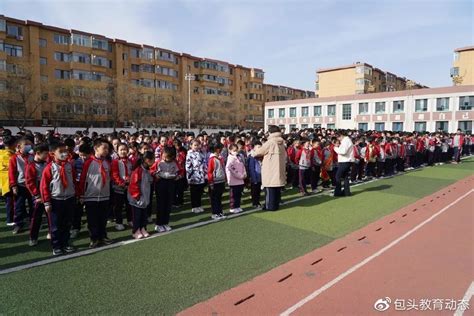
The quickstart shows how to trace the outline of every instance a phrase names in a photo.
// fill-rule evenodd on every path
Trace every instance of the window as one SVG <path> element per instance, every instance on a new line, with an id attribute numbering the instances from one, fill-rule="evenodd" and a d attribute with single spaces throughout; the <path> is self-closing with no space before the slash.
<path id="1" fill-rule="evenodd" d="M 472 110 L 472 109 L 474 106 L 474 96 L 461 96 L 459 99 L 459 110 Z"/>
<path id="2" fill-rule="evenodd" d="M 472 132 L 472 121 L 459 121 L 458 126 L 458 128 L 462 130 L 464 132 Z"/>
<path id="3" fill-rule="evenodd" d="M 302 124 L 301 127 L 301 129 L 307 129 L 308 128 L 308 124 Z"/>
<path id="4" fill-rule="evenodd" d="M 45 39 L 40 38 L 39 41 L 39 47 L 43 48 L 47 47 L 47 40 Z"/>
<path id="5" fill-rule="evenodd" d="M 139 72 L 140 70 L 140 65 L 136 64 L 131 64 L 131 71 L 134 72 Z"/>
<path id="6" fill-rule="evenodd" d="M 296 117 L 296 109 L 297 108 L 294 107 L 290 108 L 290 117 Z"/>
<path id="7" fill-rule="evenodd" d="M 141 56 L 143 59 L 152 60 L 154 59 L 154 49 L 152 48 L 143 48 L 141 52 Z"/>
<path id="8" fill-rule="evenodd" d="M 327 124 L 327 129 L 335 129 L 335 124 Z"/>
<path id="9" fill-rule="evenodd" d="M 22 28 L 21 26 L 11 25 L 7 24 L 6 29 L 7 33 L 7 37 L 8 36 L 16 37 L 18 39 L 22 39 L 23 34 L 22 32 Z"/>
<path id="10" fill-rule="evenodd" d="M 308 117 L 309 115 L 309 108 L 307 107 L 302 107 L 301 112 L 302 110 L 301 114 L 302 112 L 302 117 Z"/>
<path id="11" fill-rule="evenodd" d="M 54 34 L 54 42 L 57 44 L 64 45 L 68 45 L 70 42 L 70 37 L 67 35 L 58 34 Z"/>
<path id="12" fill-rule="evenodd" d="M 6 71 L 6 60 L 0 60 L 0 71 Z"/>
<path id="13" fill-rule="evenodd" d="M 73 53 L 72 56 L 72 61 L 75 62 L 79 63 L 90 64 L 91 60 L 90 55 L 81 53 Z"/>
<path id="14" fill-rule="evenodd" d="M 437 98 L 436 103 L 436 111 L 448 111 L 449 109 L 449 97 L 445 97 L 447 98 Z"/>
<path id="15" fill-rule="evenodd" d="M 99 56 L 94 56 L 93 54 L 92 63 L 92 64 L 103 67 L 109 67 L 109 62 L 107 58 Z"/>
<path id="16" fill-rule="evenodd" d="M 296 124 L 290 124 L 289 127 L 290 131 L 295 130 L 296 130 L 297 126 L 296 128 Z"/>
<path id="17" fill-rule="evenodd" d="M 428 100 L 426 99 L 418 99 L 416 100 L 415 101 L 415 112 L 427 112 L 428 106 Z"/>
<path id="18" fill-rule="evenodd" d="M 127 60 L 128 58 L 128 54 L 127 53 L 123 53 L 122 56 L 122 60 Z"/>
<path id="19" fill-rule="evenodd" d="M 172 62 L 178 64 L 178 61 L 175 55 L 172 53 L 164 51 L 159 51 L 159 53 L 157 53 L 159 59 Z"/>
<path id="20" fill-rule="evenodd" d="M 393 113 L 400 113 L 404 111 L 404 102 L 403 100 L 399 100 L 397 101 L 393 101 Z"/>
<path id="21" fill-rule="evenodd" d="M 268 114 L 268 118 L 273 118 L 274 116 L 274 109 L 268 109 L 268 113 L 267 111 Z"/>
<path id="22" fill-rule="evenodd" d="M 72 42 L 74 45 L 87 47 L 91 47 L 91 37 L 86 35 L 74 34 L 72 34 Z"/>
<path id="23" fill-rule="evenodd" d="M 459 52 L 455 52 L 453 56 L 454 61 L 458 61 L 459 59 L 459 54 L 460 56 Z"/>
<path id="24" fill-rule="evenodd" d="M 425 132 L 426 130 L 427 123 L 425 122 L 415 122 L 415 131 L 418 132 Z"/>
<path id="25" fill-rule="evenodd" d="M 375 123 L 375 131 L 384 131 L 385 129 L 385 123 Z"/>
<path id="26" fill-rule="evenodd" d="M 70 71 L 64 70 L 60 70 L 56 69 L 55 72 L 55 78 L 58 79 L 70 79 Z"/>
<path id="27" fill-rule="evenodd" d="M 403 122 L 393 122 L 392 125 L 392 131 L 399 132 L 399 131 L 403 131 Z"/>
<path id="28" fill-rule="evenodd" d="M 314 106 L 313 109 L 313 113 L 315 117 L 320 117 L 322 114 L 322 106 Z"/>
<path id="29" fill-rule="evenodd" d="M 48 76 L 46 75 L 41 75 L 40 78 L 41 82 L 45 83 L 48 82 Z"/>
<path id="30" fill-rule="evenodd" d="M 8 44 L 4 44 L 4 51 L 5 51 L 7 55 L 14 57 L 22 57 L 23 55 L 23 47 L 21 46 L 14 45 Z"/>
<path id="31" fill-rule="evenodd" d="M 321 124 L 313 124 L 313 128 L 318 129 L 322 128 L 321 127 Z"/>
<path id="32" fill-rule="evenodd" d="M 74 70 L 73 69 L 72 74 L 73 79 L 82 80 L 92 80 L 92 76 L 91 72 L 87 71 L 78 70 Z"/>
<path id="33" fill-rule="evenodd" d="M 366 102 L 364 103 L 359 103 L 359 114 L 368 114 L 369 110 L 368 109 L 368 103 Z"/>
<path id="34" fill-rule="evenodd" d="M 67 53 L 59 52 L 55 52 L 54 57 L 55 60 L 57 61 L 66 62 L 70 62 L 71 60 L 70 55 Z"/>
<path id="35" fill-rule="evenodd" d="M 328 105 L 327 108 L 327 115 L 330 116 L 335 116 L 336 114 L 336 105 Z"/>
<path id="36" fill-rule="evenodd" d="M 279 118 L 284 118 L 285 116 L 285 109 L 279 109 Z"/>
<path id="37" fill-rule="evenodd" d="M 140 50 L 136 48 L 131 48 L 130 50 L 130 54 L 132 58 L 140 58 Z"/>
<path id="38" fill-rule="evenodd" d="M 343 104 L 342 119 L 345 120 L 351 120 L 351 109 L 352 105 L 350 104 Z"/>
<path id="39" fill-rule="evenodd" d="M 157 88 L 163 89 L 176 90 L 177 90 L 177 85 L 170 82 L 161 80 L 157 80 L 156 82 Z M 213 93 L 207 93 L 210 94 L 215 94 Z M 207 90 L 206 87 L 205 90 Z"/>
<path id="40" fill-rule="evenodd" d="M 376 114 L 380 114 L 385 113 L 386 109 L 385 111 L 385 102 L 376 102 L 375 105 L 375 112 Z"/>
<path id="41" fill-rule="evenodd" d="M 0 30 L 1 32 L 5 32 L 6 30 L 6 21 L 4 19 L 0 19 Z"/>
<path id="42" fill-rule="evenodd" d="M 367 131 L 368 129 L 368 123 L 359 123 L 358 125 L 358 129 L 362 131 Z"/>
<path id="43" fill-rule="evenodd" d="M 109 45 L 107 40 L 103 39 L 92 38 L 92 47 L 98 49 L 109 51 L 110 49 Z"/>
<path id="44" fill-rule="evenodd" d="M 448 128 L 449 124 L 448 121 L 436 121 L 436 130 L 440 130 L 446 132 L 448 132 Z"/>
<path id="45" fill-rule="evenodd" d="M 40 65 L 46 65 L 47 63 L 47 58 L 41 57 L 40 58 Z"/>

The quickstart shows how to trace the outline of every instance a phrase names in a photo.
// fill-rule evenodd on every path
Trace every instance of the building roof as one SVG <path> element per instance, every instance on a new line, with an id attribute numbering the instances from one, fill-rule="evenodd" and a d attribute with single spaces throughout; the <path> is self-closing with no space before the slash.
<path id="1" fill-rule="evenodd" d="M 379 99 L 401 97 L 409 95 L 415 96 L 418 95 L 441 94 L 449 93 L 464 92 L 473 93 L 474 89 L 474 85 L 464 85 L 462 86 L 454 86 L 434 88 L 428 88 L 388 92 L 384 92 L 365 94 L 359 94 L 339 96 L 316 98 L 301 99 L 293 100 L 269 102 L 265 102 L 265 106 L 280 106 L 296 104 L 324 103 L 333 102 L 357 100 Z"/>
<path id="2" fill-rule="evenodd" d="M 474 46 L 465 46 L 467 47 L 463 47 L 455 49 L 454 52 L 460 52 L 465 51 L 474 50 Z"/>

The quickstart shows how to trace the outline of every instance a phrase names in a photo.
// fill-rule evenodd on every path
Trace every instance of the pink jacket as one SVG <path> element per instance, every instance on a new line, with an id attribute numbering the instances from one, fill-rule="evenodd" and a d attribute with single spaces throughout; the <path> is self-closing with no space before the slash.
<path id="1" fill-rule="evenodd" d="M 228 184 L 231 186 L 242 185 L 244 184 L 244 180 L 247 176 L 245 167 L 238 157 L 233 155 L 229 154 L 227 161 L 226 168 L 226 173 Z"/>

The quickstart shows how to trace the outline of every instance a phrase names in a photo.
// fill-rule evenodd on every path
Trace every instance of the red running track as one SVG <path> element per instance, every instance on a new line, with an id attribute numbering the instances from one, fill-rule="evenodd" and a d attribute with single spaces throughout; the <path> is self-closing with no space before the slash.
<path id="1" fill-rule="evenodd" d="M 314 251 L 280 266 L 247 282 L 183 311 L 179 315 L 280 315 L 417 315 L 422 314 L 453 315 L 456 307 L 474 280 L 474 212 L 474 194 L 473 190 L 474 176 L 471 176 L 395 212 L 359 230 Z M 374 302 L 387 297 L 391 300 L 390 308 L 382 313 L 374 309 Z M 471 310 L 464 311 L 464 315 L 474 315 L 474 299 L 470 298 Z M 457 301 L 455 306 L 451 300 Z"/>

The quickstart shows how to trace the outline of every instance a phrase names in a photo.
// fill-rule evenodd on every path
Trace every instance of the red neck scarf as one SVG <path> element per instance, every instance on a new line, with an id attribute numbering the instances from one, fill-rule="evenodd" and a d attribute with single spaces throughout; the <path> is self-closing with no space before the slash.
<path id="1" fill-rule="evenodd" d="M 68 161 L 59 161 L 60 160 L 56 161 L 56 163 L 60 168 L 60 179 L 62 184 L 65 189 L 68 187 L 68 182 L 66 170 L 66 163 L 67 165 Z"/>
<path id="2" fill-rule="evenodd" d="M 106 183 L 107 177 L 105 169 L 103 165 L 104 160 L 93 156 L 93 158 L 99 165 L 101 176 L 102 183 L 102 187 L 105 187 Z"/>

